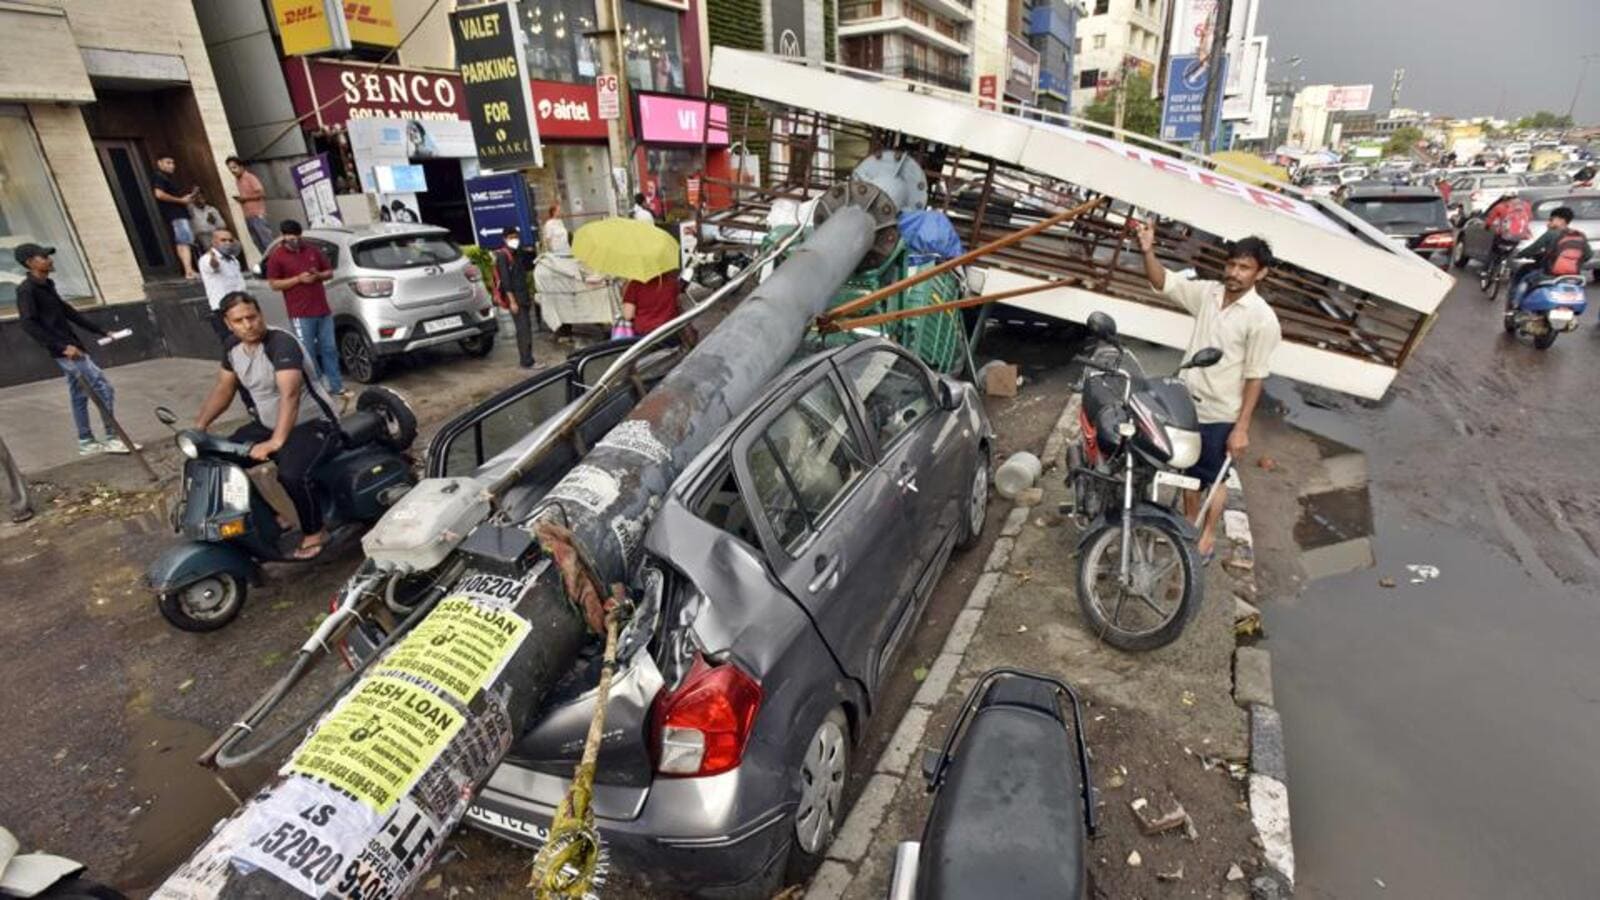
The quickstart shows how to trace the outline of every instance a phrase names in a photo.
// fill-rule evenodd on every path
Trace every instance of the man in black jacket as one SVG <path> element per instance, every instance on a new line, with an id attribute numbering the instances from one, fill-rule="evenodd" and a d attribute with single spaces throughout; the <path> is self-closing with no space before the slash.
<path id="1" fill-rule="evenodd" d="M 503 229 L 503 246 L 494 251 L 496 304 L 508 309 L 512 316 L 521 367 L 532 368 L 535 364 L 532 348 L 532 338 L 534 327 L 532 297 L 527 283 L 530 270 L 529 255 L 520 245 L 520 230 L 514 226 Z"/>
<path id="2" fill-rule="evenodd" d="M 16 291 L 18 313 L 23 329 L 49 352 L 66 377 L 78 436 L 79 455 L 90 455 L 101 452 L 129 453 L 130 449 L 116 437 L 110 418 L 113 409 L 114 391 L 103 372 L 92 360 L 71 326 L 75 325 L 96 335 L 107 336 L 107 332 L 61 299 L 51 278 L 54 248 L 25 242 L 14 249 L 14 258 L 28 273 Z M 84 388 L 84 381 L 102 401 L 102 420 L 106 437 L 103 441 L 96 438 L 90 426 L 88 407 L 90 399 Z"/>

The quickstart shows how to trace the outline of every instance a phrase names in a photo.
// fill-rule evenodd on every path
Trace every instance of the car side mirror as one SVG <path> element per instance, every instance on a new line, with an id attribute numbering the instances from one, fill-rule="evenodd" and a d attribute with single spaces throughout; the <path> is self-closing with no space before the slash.
<path id="1" fill-rule="evenodd" d="M 1117 333 L 1117 326 L 1115 321 L 1110 315 L 1100 311 L 1096 311 L 1089 316 L 1086 323 L 1088 330 L 1094 337 L 1104 340 L 1114 338 Z"/>
<path id="2" fill-rule="evenodd" d="M 1181 368 L 1204 368 L 1212 366 L 1221 361 L 1223 355 L 1221 350 L 1215 347 L 1205 347 L 1196 352 L 1192 358 L 1184 364 Z"/>
<path id="3" fill-rule="evenodd" d="M 156 418 L 165 425 L 172 426 L 178 421 L 178 417 L 170 408 L 163 406 L 156 406 L 155 411 Z"/>
<path id="4" fill-rule="evenodd" d="M 940 408 L 946 411 L 954 411 L 960 408 L 961 400 L 960 389 L 949 380 L 941 378 L 938 382 L 938 399 Z"/>

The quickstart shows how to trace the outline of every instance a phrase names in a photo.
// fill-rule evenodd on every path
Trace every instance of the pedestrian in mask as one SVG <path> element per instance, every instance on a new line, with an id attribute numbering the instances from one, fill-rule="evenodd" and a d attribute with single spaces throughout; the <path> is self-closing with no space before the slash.
<path id="1" fill-rule="evenodd" d="M 220 341 L 225 342 L 232 336 L 220 313 L 221 300 L 230 293 L 245 291 L 245 282 L 242 270 L 242 247 L 231 231 L 224 227 L 213 231 L 211 247 L 201 258 L 199 266 L 200 274 L 211 312 L 211 324 Z"/>
<path id="2" fill-rule="evenodd" d="M 503 229 L 503 245 L 494 252 L 494 301 L 510 312 L 513 321 L 521 368 L 532 368 L 535 364 L 532 346 L 532 337 L 535 326 L 533 318 L 534 306 L 528 284 L 532 256 L 522 248 L 520 230 L 514 226 Z"/>

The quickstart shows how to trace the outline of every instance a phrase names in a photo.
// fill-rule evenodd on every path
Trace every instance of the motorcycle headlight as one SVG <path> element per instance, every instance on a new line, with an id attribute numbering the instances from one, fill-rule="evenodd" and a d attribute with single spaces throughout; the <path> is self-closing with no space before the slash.
<path id="1" fill-rule="evenodd" d="M 188 434 L 179 434 L 176 438 L 175 443 L 182 454 L 189 459 L 198 459 L 199 455 L 199 450 L 194 440 Z"/>

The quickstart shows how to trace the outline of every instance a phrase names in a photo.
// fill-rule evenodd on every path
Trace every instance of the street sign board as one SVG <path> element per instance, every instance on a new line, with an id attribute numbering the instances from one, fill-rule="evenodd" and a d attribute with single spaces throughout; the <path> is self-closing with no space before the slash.
<path id="1" fill-rule="evenodd" d="M 523 58 L 514 1 L 459 8 L 449 13 L 457 61 L 480 163 L 484 169 L 501 171 L 542 166 L 542 155 L 529 82 Z"/>
<path id="2" fill-rule="evenodd" d="M 596 79 L 597 102 L 599 118 L 603 120 L 612 120 L 620 118 L 620 92 L 619 77 L 615 74 L 600 74 Z"/>
<path id="3" fill-rule="evenodd" d="M 1171 57 L 1163 107 L 1161 136 L 1163 140 L 1180 143 L 1191 142 L 1200 136 L 1206 95 L 1209 82 L 1209 71 L 1200 62 L 1200 57 L 1193 55 Z M 1216 130 L 1221 133 L 1222 111 L 1219 107 L 1216 118 Z M 1227 60 L 1223 59 L 1224 71 Z"/>
<path id="4" fill-rule="evenodd" d="M 503 232 L 506 227 L 517 227 L 522 234 L 525 245 L 532 246 L 534 241 L 534 225 L 525 181 L 520 173 L 503 173 L 469 178 L 466 183 L 469 210 L 477 245 L 486 250 L 494 250 L 503 246 Z"/>

